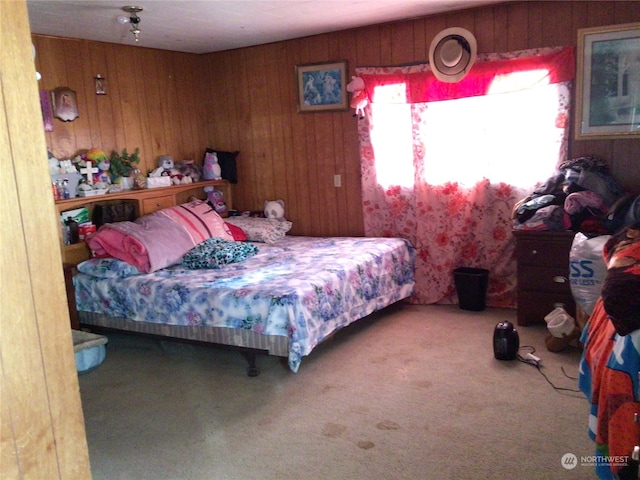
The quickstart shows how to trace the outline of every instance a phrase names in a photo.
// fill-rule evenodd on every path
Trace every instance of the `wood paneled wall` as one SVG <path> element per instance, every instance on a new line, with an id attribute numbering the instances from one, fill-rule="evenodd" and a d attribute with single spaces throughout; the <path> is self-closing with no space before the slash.
<path id="1" fill-rule="evenodd" d="M 351 76 L 356 67 L 405 64 L 427 61 L 430 41 L 442 29 L 454 26 L 468 28 L 477 37 L 479 53 L 508 51 L 539 47 L 576 45 L 578 28 L 640 21 L 640 1 L 601 2 L 597 1 L 529 1 L 506 3 L 406 21 L 373 26 L 199 56 L 92 42 L 37 38 L 38 61 L 48 89 L 68 83 L 84 89 L 91 105 L 90 115 L 104 103 L 100 120 L 80 119 L 67 126 L 56 120 L 56 131 L 47 138 L 57 148 L 64 143 L 67 152 L 88 142 L 109 149 L 111 144 L 130 147 L 140 146 L 148 163 L 161 153 L 200 159 L 204 147 L 239 151 L 239 182 L 234 189 L 234 205 L 240 209 L 261 209 L 264 200 L 281 198 L 286 201 L 287 218 L 294 222 L 292 233 L 311 235 L 359 235 L 363 234 L 357 123 L 351 112 L 296 113 L 296 92 L 295 65 L 346 59 Z M 570 156 L 598 154 L 608 161 L 616 177 L 627 190 L 640 194 L 640 140 L 570 141 Z M 98 72 L 107 77 L 109 96 L 92 96 L 93 78 Z M 342 187 L 334 187 L 334 175 L 341 175 Z M 92 60 L 79 62 L 79 57 Z"/>
<path id="2" fill-rule="evenodd" d="M 202 158 L 206 142 L 201 107 L 207 76 L 203 69 L 205 59 L 198 55 L 90 41 L 40 36 L 32 36 L 36 50 L 36 67 L 41 74 L 40 89 L 51 90 L 57 87 L 68 87 L 76 92 L 79 117 L 70 123 L 54 118 L 54 131 L 46 134 L 47 146 L 57 158 L 67 158 L 92 147 L 101 148 L 108 153 L 125 148 L 130 152 L 140 147 L 141 155 L 141 169 L 144 173 L 155 168 L 158 155 L 169 154 L 177 160 Z M 94 81 L 97 73 L 106 78 L 107 95 L 96 95 Z"/>

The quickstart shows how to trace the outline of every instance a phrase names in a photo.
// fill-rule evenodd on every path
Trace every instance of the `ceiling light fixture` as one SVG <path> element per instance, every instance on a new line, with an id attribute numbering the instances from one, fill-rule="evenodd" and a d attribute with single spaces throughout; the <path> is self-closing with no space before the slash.
<path id="1" fill-rule="evenodd" d="M 129 18 L 124 17 L 120 17 L 119 20 L 122 23 L 129 23 L 132 25 L 131 32 L 135 38 L 135 42 L 138 44 L 140 31 L 138 27 L 141 20 L 137 14 L 143 10 L 143 8 L 139 6 L 130 6 L 125 6 L 121 9 L 129 14 Z"/>

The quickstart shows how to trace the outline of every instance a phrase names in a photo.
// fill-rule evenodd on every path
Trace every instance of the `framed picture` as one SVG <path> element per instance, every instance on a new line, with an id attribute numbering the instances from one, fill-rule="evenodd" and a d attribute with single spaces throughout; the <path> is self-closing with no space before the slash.
<path id="1" fill-rule="evenodd" d="M 632 23 L 605 27 L 597 27 L 578 30 L 578 43 L 575 136 L 577 140 L 640 137 L 640 23 Z"/>
<path id="2" fill-rule="evenodd" d="M 94 77 L 94 81 L 95 91 L 96 95 L 106 95 L 106 79 L 99 74 L 98 74 Z"/>
<path id="3" fill-rule="evenodd" d="M 346 80 L 347 64 L 346 60 L 338 62 L 302 65 L 296 66 L 296 71 L 298 98 L 298 113 L 310 112 L 343 111 L 348 109 L 348 101 L 346 89 Z"/>
<path id="4" fill-rule="evenodd" d="M 52 95 L 54 110 L 54 115 L 59 119 L 65 121 L 72 121 L 78 117 L 78 113 L 76 97 L 76 92 L 66 87 L 58 87 L 52 91 Z"/>

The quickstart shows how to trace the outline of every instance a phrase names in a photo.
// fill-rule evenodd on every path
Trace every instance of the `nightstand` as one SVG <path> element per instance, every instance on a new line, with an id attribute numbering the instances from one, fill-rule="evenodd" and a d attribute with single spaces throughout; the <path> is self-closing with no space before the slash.
<path id="1" fill-rule="evenodd" d="M 562 307 L 575 318 L 576 312 L 576 307 L 571 291 L 569 275 L 569 256 L 575 232 L 528 231 L 516 230 L 512 232 L 516 239 L 517 275 L 517 297 L 518 301 L 517 318 L 518 325 L 526 326 L 535 323 L 544 323 L 544 317 L 557 307 Z"/>

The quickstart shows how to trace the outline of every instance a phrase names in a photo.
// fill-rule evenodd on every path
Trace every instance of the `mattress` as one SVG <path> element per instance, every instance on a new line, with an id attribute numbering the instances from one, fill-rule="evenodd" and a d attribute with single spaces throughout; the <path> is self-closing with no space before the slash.
<path id="1" fill-rule="evenodd" d="M 180 330 L 204 327 L 216 333 L 220 327 L 226 328 L 224 344 L 246 343 L 241 332 L 251 332 L 252 343 L 255 336 L 281 337 L 286 347 L 289 367 L 296 373 L 303 357 L 309 354 L 316 345 L 336 331 L 363 317 L 410 296 L 414 286 L 415 250 L 406 240 L 397 238 L 317 237 L 287 236 L 273 244 L 255 243 L 259 252 L 253 257 L 215 269 L 190 269 L 176 265 L 148 274 L 104 275 L 99 272 L 79 273 L 74 278 L 76 301 L 81 320 L 101 318 L 102 327 L 108 317 L 150 324 L 172 326 Z"/>

